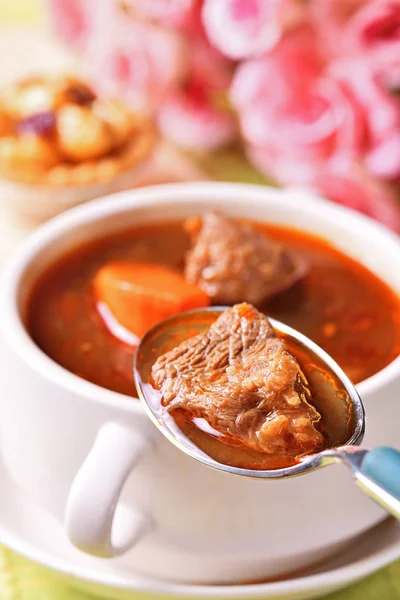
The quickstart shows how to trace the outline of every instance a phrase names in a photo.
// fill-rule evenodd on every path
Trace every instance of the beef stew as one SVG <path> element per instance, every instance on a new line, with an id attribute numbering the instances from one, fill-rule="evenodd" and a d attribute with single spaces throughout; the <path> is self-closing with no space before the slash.
<path id="1" fill-rule="evenodd" d="M 148 263 L 166 267 L 181 277 L 185 269 L 185 259 L 192 246 L 192 234 L 187 231 L 187 223 L 180 221 L 143 226 L 84 245 L 57 261 L 38 281 L 31 295 L 26 318 L 28 330 L 36 343 L 47 355 L 71 372 L 100 386 L 131 396 L 136 397 L 132 374 L 132 363 L 135 350 L 135 336 L 122 341 L 99 311 L 94 282 L 99 270 L 113 263 Z M 299 330 L 321 346 L 338 362 L 354 382 L 358 382 L 381 370 L 400 354 L 400 306 L 398 298 L 388 287 L 366 268 L 337 250 L 323 240 L 296 230 L 253 222 L 247 222 L 257 233 L 285 248 L 285 252 L 307 265 L 307 272 L 288 289 L 270 298 L 263 307 L 263 312 Z"/>

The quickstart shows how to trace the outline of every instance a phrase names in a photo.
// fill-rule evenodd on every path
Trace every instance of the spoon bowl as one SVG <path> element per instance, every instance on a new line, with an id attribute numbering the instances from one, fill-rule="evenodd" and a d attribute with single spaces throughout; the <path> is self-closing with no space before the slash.
<path id="1" fill-rule="evenodd" d="M 222 306 L 194 310 L 176 315 L 161 322 L 148 331 L 142 339 L 136 353 L 134 368 L 135 382 L 139 397 L 145 410 L 152 421 L 169 440 L 181 450 L 193 458 L 212 468 L 247 477 L 270 479 L 278 479 L 300 475 L 311 468 L 316 468 L 318 461 L 331 460 L 331 453 L 327 450 L 318 454 L 307 456 L 296 464 L 285 468 L 264 470 L 248 469 L 227 465 L 217 461 L 203 451 L 186 436 L 176 424 L 174 418 L 161 406 L 161 396 L 149 382 L 151 367 L 159 356 L 190 337 L 205 332 L 227 307 Z M 301 333 L 274 319 L 268 319 L 278 334 L 293 339 L 320 359 L 337 377 L 351 402 L 352 414 L 351 428 L 348 433 L 348 438 L 341 441 L 344 446 L 359 445 L 363 439 L 365 431 L 365 413 L 361 399 L 352 383 L 336 362 L 317 345 Z"/>
<path id="2" fill-rule="evenodd" d="M 334 374 L 344 390 L 351 405 L 352 418 L 347 438 L 337 447 L 327 447 L 322 451 L 299 458 L 296 464 L 282 468 L 264 470 L 243 468 L 222 463 L 214 459 L 195 444 L 184 434 L 168 411 L 164 409 L 161 403 L 161 393 L 154 389 L 149 380 L 151 369 L 157 358 L 190 337 L 205 332 L 227 307 L 211 307 L 189 311 L 169 318 L 159 323 L 147 332 L 140 343 L 135 356 L 134 369 L 135 383 L 140 400 L 147 414 L 163 435 L 181 451 L 198 461 L 209 467 L 235 475 L 259 479 L 269 479 L 274 480 L 299 476 L 319 468 L 335 463 L 342 462 L 350 468 L 357 484 L 377 502 L 396 517 L 400 519 L 400 452 L 389 448 L 379 448 L 372 451 L 360 448 L 365 432 L 365 410 L 361 399 L 355 387 L 341 368 L 326 352 L 304 335 L 290 327 L 274 319 L 268 319 L 278 335 L 291 339 L 318 358 L 329 371 Z"/>

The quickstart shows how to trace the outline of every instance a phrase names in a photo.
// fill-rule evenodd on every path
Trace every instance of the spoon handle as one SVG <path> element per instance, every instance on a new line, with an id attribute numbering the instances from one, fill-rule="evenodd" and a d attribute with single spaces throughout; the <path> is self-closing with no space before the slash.
<path id="1" fill-rule="evenodd" d="M 369 451 L 361 449 L 356 450 L 350 447 L 347 451 L 344 447 L 340 452 L 341 458 L 351 469 L 354 477 L 358 486 L 376 502 L 396 518 L 400 520 L 400 452 L 394 449 L 386 447 L 382 447 Z"/>

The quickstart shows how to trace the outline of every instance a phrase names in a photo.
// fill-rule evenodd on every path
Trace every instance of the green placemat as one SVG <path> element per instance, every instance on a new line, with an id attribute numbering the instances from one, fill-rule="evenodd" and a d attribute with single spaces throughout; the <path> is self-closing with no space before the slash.
<path id="1" fill-rule="evenodd" d="M 231 148 L 200 155 L 192 154 L 194 160 L 206 173 L 210 179 L 221 181 L 240 183 L 263 184 L 274 185 L 273 181 L 268 179 L 250 165 L 241 149 L 237 148 Z"/>
<path id="2" fill-rule="evenodd" d="M 0 600 L 95 600 L 94 596 L 77 590 L 60 580 L 56 573 L 48 571 L 21 557 L 7 549 L 0 547 Z M 400 560 L 388 567 L 368 577 L 343 591 L 326 596 L 326 600 L 400 600 Z M 138 593 L 132 596 L 138 600 L 142 599 L 156 598 L 145 594 Z"/>

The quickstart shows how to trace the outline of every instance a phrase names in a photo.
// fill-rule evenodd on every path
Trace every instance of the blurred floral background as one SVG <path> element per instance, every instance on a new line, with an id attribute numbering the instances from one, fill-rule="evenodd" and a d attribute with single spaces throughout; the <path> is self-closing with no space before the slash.
<path id="1" fill-rule="evenodd" d="M 48 0 L 46 7 L 55 36 L 77 55 L 82 69 L 99 93 L 122 96 L 132 107 L 150 111 L 161 135 L 186 152 L 215 177 L 309 187 L 329 198 L 372 216 L 400 233 L 400 0 L 96 0 Z"/>
<path id="2" fill-rule="evenodd" d="M 400 1 L 389 0 L 101 0 L 94 5 L 90 0 L 51 0 L 53 26 L 57 34 L 80 54 L 95 85 L 103 91 L 122 94 L 129 103 L 152 111 L 162 134 L 180 146 L 195 152 L 209 152 L 225 146 L 242 143 L 248 158 L 264 175 L 280 184 L 309 186 L 334 200 L 373 216 L 394 229 L 400 230 L 400 218 L 397 198 L 400 170 Z"/>

